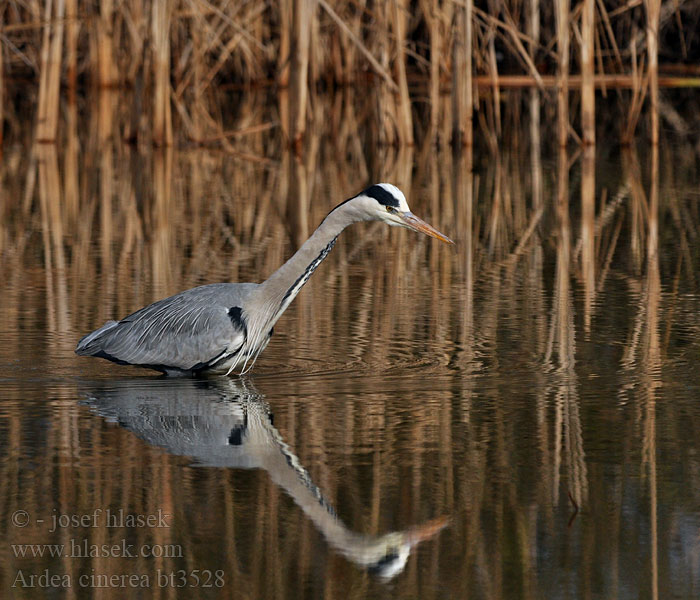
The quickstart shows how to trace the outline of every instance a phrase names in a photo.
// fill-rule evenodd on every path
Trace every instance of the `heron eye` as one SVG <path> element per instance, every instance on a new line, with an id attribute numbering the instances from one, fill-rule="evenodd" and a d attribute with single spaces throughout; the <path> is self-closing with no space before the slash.
<path id="1" fill-rule="evenodd" d="M 391 213 L 395 212 L 395 211 L 394 207 L 390 206 L 386 206 L 386 208 L 387 212 Z"/>

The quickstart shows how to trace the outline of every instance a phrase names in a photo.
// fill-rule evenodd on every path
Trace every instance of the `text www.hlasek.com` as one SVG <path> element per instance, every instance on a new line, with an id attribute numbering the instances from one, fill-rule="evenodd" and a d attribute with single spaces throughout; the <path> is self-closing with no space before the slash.
<path id="1" fill-rule="evenodd" d="M 119 543 L 109 544 L 90 544 L 87 539 L 79 539 L 71 538 L 68 544 L 11 544 L 12 550 L 16 558 L 38 558 L 42 557 L 61 558 L 106 558 L 110 557 L 131 558 L 183 558 L 182 547 L 178 544 L 144 544 L 138 545 L 130 544 L 123 538 Z"/>

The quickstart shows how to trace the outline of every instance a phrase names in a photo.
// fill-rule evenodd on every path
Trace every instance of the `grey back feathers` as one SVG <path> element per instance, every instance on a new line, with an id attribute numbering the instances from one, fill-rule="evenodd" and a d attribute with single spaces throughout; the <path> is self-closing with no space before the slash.
<path id="1" fill-rule="evenodd" d="M 395 217 L 388 217 L 386 206 L 412 216 L 402 192 L 390 184 L 376 184 L 335 207 L 298 251 L 263 283 L 223 283 L 200 286 L 156 302 L 139 310 L 119 321 L 111 321 L 81 339 L 75 349 L 78 355 L 101 357 L 122 364 L 129 364 L 155 369 L 167 374 L 229 373 L 235 369 L 243 373 L 250 369 L 269 341 L 273 326 L 318 266 L 331 251 L 339 234 L 349 225 L 358 221 L 383 220 L 392 225 L 398 224 Z"/>
<path id="2" fill-rule="evenodd" d="M 243 312 L 240 306 L 257 286 L 256 284 L 231 284 L 221 283 L 197 287 L 159 301 L 137 311 L 118 322 L 111 321 L 79 340 L 76 352 L 81 355 L 102 357 L 123 364 L 132 364 L 152 368 L 168 374 L 194 374 L 201 371 L 216 370 L 242 350 L 247 334 Z"/>

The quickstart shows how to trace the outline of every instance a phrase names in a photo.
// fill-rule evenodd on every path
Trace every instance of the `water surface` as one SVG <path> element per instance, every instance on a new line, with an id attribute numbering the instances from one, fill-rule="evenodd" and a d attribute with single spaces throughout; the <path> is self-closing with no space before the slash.
<path id="1" fill-rule="evenodd" d="M 52 597 L 327 598 L 696 598 L 700 592 L 700 326 L 697 159 L 683 144 L 664 139 L 657 173 L 648 152 L 599 143 L 596 158 L 557 154 L 525 136 L 498 153 L 453 154 L 430 145 L 366 162 L 360 138 L 339 154 L 329 138 L 319 137 L 318 153 L 301 161 L 271 148 L 282 147 L 262 133 L 245 142 L 246 159 L 205 150 L 143 151 L 87 134 L 76 154 L 18 143 L 6 149 L 2 169 L 1 291 L 0 460 L 0 584 L 4 598 L 37 598 L 43 580 Z M 72 354 L 79 335 L 170 293 L 212 281 L 257 281 L 274 271 L 334 205 L 374 180 L 390 180 L 405 190 L 413 211 L 458 241 L 456 250 L 409 232 L 362 224 L 349 229 L 275 328 L 275 336 L 248 379 L 174 380 Z"/>

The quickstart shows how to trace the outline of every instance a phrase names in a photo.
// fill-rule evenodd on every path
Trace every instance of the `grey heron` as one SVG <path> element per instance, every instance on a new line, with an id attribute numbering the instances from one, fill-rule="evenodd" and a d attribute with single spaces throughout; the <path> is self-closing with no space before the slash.
<path id="1" fill-rule="evenodd" d="M 218 283 L 199 286 L 155 302 L 118 321 L 109 321 L 80 340 L 75 351 L 78 355 L 100 357 L 119 363 L 154 369 L 168 375 L 228 374 L 235 370 L 244 373 L 251 369 L 257 358 L 268 344 L 275 324 L 318 266 L 331 251 L 339 235 L 348 225 L 358 222 L 375 220 L 421 232 L 447 243 L 454 243 L 449 238 L 411 213 L 404 195 L 396 186 L 381 182 L 372 186 L 335 207 L 294 255 L 262 283 Z"/>

